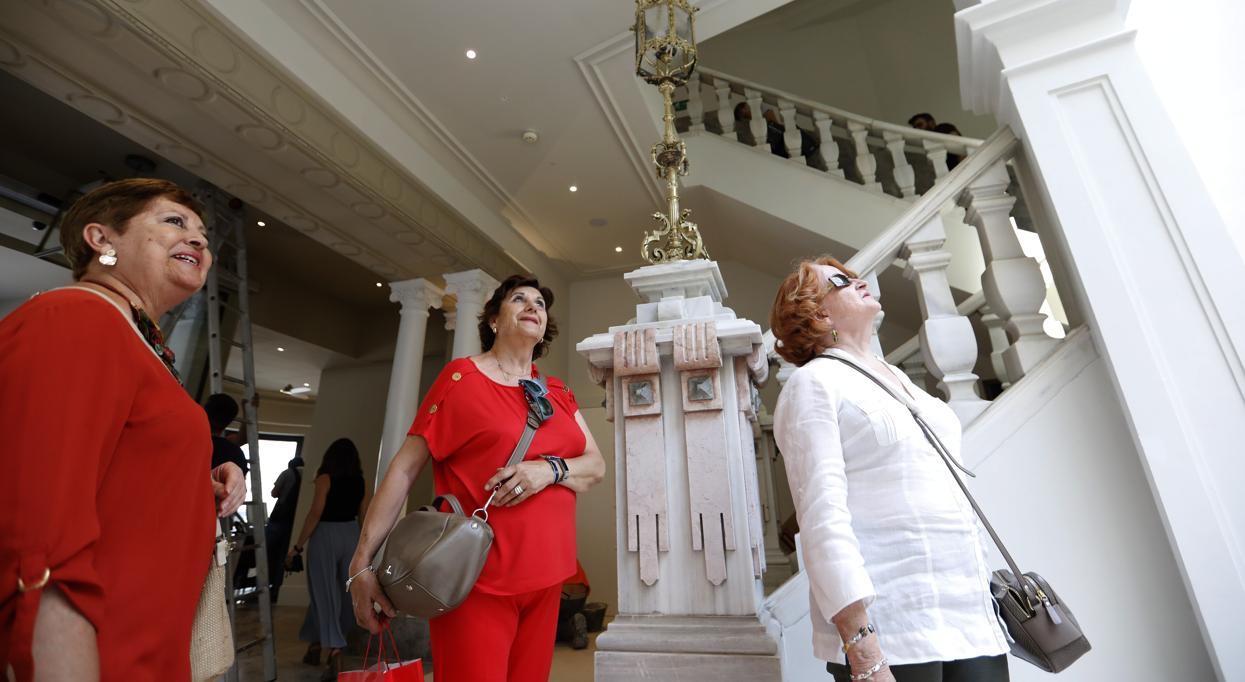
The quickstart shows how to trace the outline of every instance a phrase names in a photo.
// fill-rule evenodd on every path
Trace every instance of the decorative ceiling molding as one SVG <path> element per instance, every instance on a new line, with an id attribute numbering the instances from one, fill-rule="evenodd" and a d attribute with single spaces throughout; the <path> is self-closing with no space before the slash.
<path id="1" fill-rule="evenodd" d="M 531 245 L 551 257 L 567 261 L 567 256 L 550 240 L 544 238 L 534 228 L 538 223 L 525 208 L 449 130 L 363 42 L 322 0 L 300 0 L 299 4 L 306 10 L 309 16 L 332 36 L 382 88 L 386 90 L 462 164 L 504 207 L 503 217 L 507 210 L 512 211 L 522 225 L 511 223 Z"/>
<path id="2" fill-rule="evenodd" d="M 0 66 L 49 93 L 387 278 L 426 276 L 475 266 L 493 272 L 511 272 L 516 263 L 434 199 L 368 140 L 342 122 L 211 17 L 181 2 L 92 0 L 66 12 L 60 4 L 4 3 L 0 33 Z M 63 49 L 68 40 L 105 50 L 127 68 L 90 60 L 91 51 Z M 218 129 L 195 128 L 193 121 L 207 118 Z M 271 173 L 274 164 L 284 170 L 280 178 L 262 174 L 261 166 Z M 228 144 L 220 145 L 223 131 L 228 131 Z"/>

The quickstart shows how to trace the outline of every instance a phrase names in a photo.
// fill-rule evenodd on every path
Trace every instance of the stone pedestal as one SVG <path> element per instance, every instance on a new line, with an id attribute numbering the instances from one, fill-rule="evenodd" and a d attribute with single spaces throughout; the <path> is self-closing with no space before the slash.
<path id="1" fill-rule="evenodd" d="M 576 345 L 607 392 L 607 409 L 615 426 L 619 615 L 597 641 L 596 682 L 647 680 L 777 680 L 781 677 L 776 645 L 758 618 L 765 554 L 751 421 L 755 420 L 753 382 L 764 381 L 767 368 L 761 350 L 761 328 L 721 305 L 727 292 L 716 263 L 703 260 L 645 267 L 624 276 L 640 297 L 634 323 L 613 327 Z"/>

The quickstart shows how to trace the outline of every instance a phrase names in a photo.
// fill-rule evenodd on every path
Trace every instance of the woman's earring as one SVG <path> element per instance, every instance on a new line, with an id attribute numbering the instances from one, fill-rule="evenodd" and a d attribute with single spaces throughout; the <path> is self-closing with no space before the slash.
<path id="1" fill-rule="evenodd" d="M 497 332 L 497 326 L 495 325 L 491 325 L 491 329 L 494 334 L 498 333 Z"/>
<path id="2" fill-rule="evenodd" d="M 115 266 L 117 262 L 116 250 L 110 247 L 98 257 L 98 261 L 103 265 L 108 267 Z"/>
<path id="3" fill-rule="evenodd" d="M 839 335 L 838 334 L 837 329 L 832 329 L 831 332 L 833 343 L 838 343 L 839 339 Z"/>

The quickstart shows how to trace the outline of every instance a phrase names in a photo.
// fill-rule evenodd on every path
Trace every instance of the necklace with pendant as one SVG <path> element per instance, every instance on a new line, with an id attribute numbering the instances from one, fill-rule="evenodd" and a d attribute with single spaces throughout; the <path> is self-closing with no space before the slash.
<path id="1" fill-rule="evenodd" d="M 116 294 L 126 301 L 129 306 L 133 320 L 141 335 L 180 384 L 180 376 L 174 365 L 176 360 L 175 353 L 165 345 L 165 341 L 161 330 L 158 324 L 148 316 L 143 308 L 133 303 L 128 296 L 114 287 L 103 282 L 92 280 L 84 280 L 84 281 L 104 288 Z"/>

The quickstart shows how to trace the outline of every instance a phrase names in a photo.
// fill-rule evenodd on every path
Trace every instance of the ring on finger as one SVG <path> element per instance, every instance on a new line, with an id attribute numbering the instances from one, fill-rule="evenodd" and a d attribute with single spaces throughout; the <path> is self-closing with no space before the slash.
<path id="1" fill-rule="evenodd" d="M 523 493 L 523 489 L 521 485 L 516 485 L 512 490 L 513 493 L 517 496 L 522 495 Z"/>

